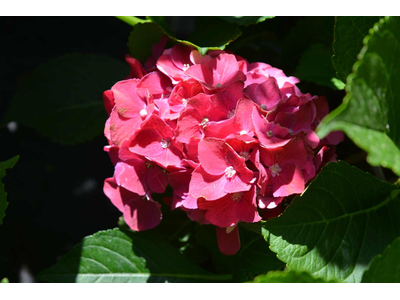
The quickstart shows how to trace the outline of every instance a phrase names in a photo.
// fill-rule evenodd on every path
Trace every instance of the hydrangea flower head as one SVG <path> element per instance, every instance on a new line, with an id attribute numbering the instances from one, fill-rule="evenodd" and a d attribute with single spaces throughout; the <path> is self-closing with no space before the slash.
<path id="1" fill-rule="evenodd" d="M 106 111 L 110 115 L 105 125 L 105 132 L 109 145 L 105 147 L 115 168 L 113 177 L 105 179 L 104 193 L 122 213 L 128 226 L 135 231 L 151 229 L 158 225 L 161 219 L 160 204 L 151 197 L 155 193 L 164 194 L 168 185 L 172 186 L 171 209 L 181 209 L 194 221 L 215 226 L 219 248 L 224 254 L 233 255 L 240 249 L 239 222 L 252 223 L 278 216 L 282 211 L 282 202 L 289 196 L 301 194 L 307 185 L 327 162 L 336 160 L 335 147 L 343 138 L 343 134 L 335 132 L 320 141 L 314 131 L 329 109 L 325 98 L 302 93 L 297 87 L 298 78 L 286 76 L 283 71 L 264 63 L 251 63 L 240 57 L 224 51 L 212 51 L 202 57 L 198 51 L 185 46 L 177 45 L 154 56 L 143 66 L 135 58 L 125 57 L 131 68 L 130 75 L 116 84 L 103 95 Z M 157 49 L 166 45 L 162 40 Z"/>

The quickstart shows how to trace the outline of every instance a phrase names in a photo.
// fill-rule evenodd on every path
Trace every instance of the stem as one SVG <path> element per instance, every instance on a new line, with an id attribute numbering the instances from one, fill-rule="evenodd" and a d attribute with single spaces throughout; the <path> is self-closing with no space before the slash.
<path id="1" fill-rule="evenodd" d="M 150 20 L 146 20 L 142 19 L 132 16 L 117 16 L 115 17 L 126 23 L 132 26 L 134 26 L 139 23 L 144 23 L 151 22 Z"/>

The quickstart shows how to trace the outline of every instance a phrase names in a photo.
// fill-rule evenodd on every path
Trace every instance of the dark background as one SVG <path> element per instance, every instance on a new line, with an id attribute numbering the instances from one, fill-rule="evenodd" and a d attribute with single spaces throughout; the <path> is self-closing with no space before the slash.
<path id="1" fill-rule="evenodd" d="M 3 223 L 0 227 L 0 279 L 7 276 L 11 282 L 28 281 L 33 279 L 23 275 L 28 271 L 33 276 L 54 263 L 84 237 L 100 230 L 116 227 L 120 213 L 103 194 L 102 189 L 104 179 L 113 175 L 113 167 L 103 147 L 108 141 L 101 135 L 91 141 L 76 146 L 67 146 L 56 144 L 36 131 L 17 123 L 16 130 L 10 126 L 0 127 L 0 162 L 20 154 L 20 160 L 4 179 L 9 203 Z M 113 17 L 0 17 L 0 68 L 1 72 L 0 89 L 0 121 L 5 113 L 19 82 L 30 74 L 32 70 L 42 63 L 67 53 L 84 53 L 107 54 L 122 61 L 128 50 L 126 44 L 132 27 Z M 284 70 L 287 76 L 292 75 L 303 52 L 313 43 L 321 42 L 330 47 L 333 40 L 334 17 L 317 18 L 313 17 L 278 17 L 258 25 L 245 28 L 242 36 L 229 47 L 251 62 L 262 61 Z M 347 140 L 337 148 L 338 157 L 366 171 L 375 172 L 365 161 L 365 154 Z M 344 91 L 337 91 L 303 81 L 299 86 L 303 92 L 327 96 L 331 109 L 337 107 L 343 99 Z M 167 20 L 179 38 L 186 38 L 194 26 L 195 17 L 174 17 Z M 32 101 L 40 101 L 40 95 L 32 95 Z"/>

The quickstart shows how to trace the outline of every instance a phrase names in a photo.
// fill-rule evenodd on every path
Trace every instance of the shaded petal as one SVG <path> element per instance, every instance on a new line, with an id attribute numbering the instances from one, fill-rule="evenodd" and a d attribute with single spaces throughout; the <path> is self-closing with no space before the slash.
<path id="1" fill-rule="evenodd" d="M 216 231 L 218 243 L 218 246 L 221 252 L 222 253 L 226 255 L 234 255 L 240 248 L 241 247 L 239 235 L 238 227 L 236 224 L 235 229 L 234 227 L 232 231 L 227 232 L 227 228 L 222 228 L 216 227 Z"/>
<path id="2" fill-rule="evenodd" d="M 271 179 L 273 184 L 273 197 L 283 197 L 288 196 L 294 194 L 301 194 L 305 188 L 305 184 L 301 170 L 296 166 L 292 164 L 282 166 L 282 171 L 279 172 L 279 174 Z"/>
<path id="3" fill-rule="evenodd" d="M 125 222 L 132 230 L 137 231 L 141 231 L 150 229 L 156 227 L 160 223 L 162 216 L 160 203 L 156 202 L 151 199 L 147 199 L 144 197 L 137 196 L 133 196 L 131 201 L 125 204 L 123 213 Z"/>
<path id="4" fill-rule="evenodd" d="M 237 223 L 239 219 L 236 215 L 236 207 L 237 203 L 232 199 L 230 194 L 219 199 L 211 201 L 204 200 L 203 198 L 198 199 L 198 205 L 199 209 L 203 210 L 207 210 L 205 217 L 212 224 L 221 227 L 229 227 Z"/>

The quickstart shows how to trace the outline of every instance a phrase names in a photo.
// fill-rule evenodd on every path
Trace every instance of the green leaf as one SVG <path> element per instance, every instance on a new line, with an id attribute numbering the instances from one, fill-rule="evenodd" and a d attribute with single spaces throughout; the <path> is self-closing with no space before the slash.
<path id="1" fill-rule="evenodd" d="M 237 281 L 243 281 L 248 280 L 259 274 L 274 270 L 279 270 L 284 268 L 285 264 L 277 258 L 275 254 L 270 250 L 268 245 L 259 233 L 257 233 L 247 230 L 240 230 L 241 249 L 234 255 L 230 256 L 220 255 L 220 263 L 224 263 L 228 268 L 231 273 L 235 274 Z"/>
<path id="2" fill-rule="evenodd" d="M 12 99 L 9 110 L 6 115 L 6 121 L 17 121 L 37 130 L 54 141 L 64 144 L 75 144 L 87 141 L 101 134 L 107 117 L 102 98 L 102 93 L 106 90 L 111 88 L 115 82 L 124 78 L 129 72 L 129 67 L 122 62 L 105 55 L 83 54 L 67 54 L 42 64 L 27 78 L 21 83 Z"/>
<path id="3" fill-rule="evenodd" d="M 218 247 L 215 229 L 215 227 L 210 225 L 196 225 L 193 244 L 195 250 L 204 253 L 208 253 L 212 261 L 212 264 L 218 274 L 233 274 L 233 282 L 242 282 L 253 279 L 256 275 L 263 274 L 271 270 L 279 270 L 284 268 L 285 264 L 277 258 L 275 254 L 269 249 L 269 245 L 266 243 L 261 234 L 261 227 L 258 225 L 258 230 L 252 231 L 245 225 L 252 225 L 254 224 L 240 223 L 239 230 L 239 234 L 241 243 L 241 247 L 237 253 L 231 256 L 228 256 L 221 253 Z"/>
<path id="4" fill-rule="evenodd" d="M 300 197 L 295 198 L 293 202 L 279 218 L 272 219 L 266 222 L 263 233 L 271 248 L 277 255 L 279 259 L 287 263 L 289 268 L 300 272 L 305 271 L 316 277 L 320 277 L 326 280 L 333 280 L 349 282 L 360 282 L 364 272 L 368 267 L 373 257 L 382 252 L 384 248 L 400 235 L 400 206 L 399 189 L 343 162 L 328 164 Z"/>
<path id="5" fill-rule="evenodd" d="M 336 18 L 334 30 L 334 35 L 335 39 L 333 46 L 334 55 L 332 58 L 333 65 L 337 71 L 337 76 L 345 83 L 348 75 L 352 72 L 352 68 L 363 45 L 363 40 L 368 33 L 369 29 L 372 28 L 375 23 L 379 21 L 379 17 L 372 16 L 340 16 Z"/>
<path id="6" fill-rule="evenodd" d="M 346 88 L 347 93 L 342 105 L 328 115 L 321 123 L 317 129 L 317 133 L 321 138 L 333 131 L 342 130 L 361 148 L 368 153 L 367 160 L 372 166 L 379 166 L 390 168 L 400 177 L 400 120 L 396 114 L 400 109 L 400 102 L 398 98 L 400 94 L 400 55 L 400 17 L 388 17 L 383 19 L 371 30 L 371 34 L 364 40 L 365 46 L 359 55 L 360 61 L 355 64 L 354 73 L 349 76 Z"/>
<path id="7" fill-rule="evenodd" d="M 370 268 L 363 274 L 362 282 L 369 283 L 400 283 L 400 260 L 399 256 L 400 250 L 400 238 L 397 238 L 394 242 L 385 249 L 382 255 L 377 255 L 371 263 Z"/>
<path id="8" fill-rule="evenodd" d="M 253 283 L 326 283 L 328 282 L 321 278 L 316 278 L 312 276 L 306 272 L 298 272 L 291 270 L 286 270 L 284 271 L 273 271 L 269 272 L 265 275 L 260 275 L 253 279 Z M 336 282 L 334 281 L 328 281 L 331 282 Z"/>
<path id="9" fill-rule="evenodd" d="M 208 50 L 215 50 L 219 49 L 223 50 L 229 43 L 233 41 L 240 36 L 242 32 L 237 25 L 229 23 L 219 18 L 215 17 L 196 17 L 195 28 L 193 32 L 189 38 L 192 43 L 195 44 L 201 54 L 204 55 L 206 54 Z"/>
<path id="10" fill-rule="evenodd" d="M 329 87 L 333 89 L 338 89 L 338 87 L 344 88 L 344 84 L 340 86 L 337 85 L 338 81 L 335 77 L 335 71 L 332 65 L 331 58 L 332 54 L 332 50 L 319 43 L 313 45 L 307 50 L 303 53 L 298 66 L 295 72 L 294 76 L 300 78 L 298 79 L 306 81 L 313 82 L 317 84 Z"/>
<path id="11" fill-rule="evenodd" d="M 70 252 L 52 267 L 42 272 L 37 276 L 38 280 L 49 282 L 131 282 L 139 283 L 148 282 L 189 282 L 220 281 L 229 280 L 231 275 L 215 275 L 193 264 L 189 261 L 167 242 L 160 239 L 149 238 L 141 236 L 135 233 L 130 234 L 116 229 L 106 231 L 102 231 L 87 237 Z"/>
<path id="12" fill-rule="evenodd" d="M 190 41 L 182 40 L 175 37 L 166 22 L 165 17 L 149 17 L 148 19 L 154 23 L 146 23 L 138 24 L 134 26 L 128 41 L 128 47 L 131 56 L 144 62 L 152 55 L 151 48 L 153 45 L 159 42 L 163 36 L 168 36 L 172 43 L 177 44 L 182 44 L 198 50 L 203 56 L 210 50 L 222 50 L 232 41 L 241 35 L 241 31 L 237 25 L 233 25 L 217 17 L 197 17 L 196 19 L 195 28 L 190 38 Z"/>
<path id="13" fill-rule="evenodd" d="M 220 16 L 220 18 L 230 23 L 235 24 L 242 26 L 247 26 L 252 24 L 256 24 L 265 21 L 265 20 L 274 18 L 274 16 L 259 16 L 261 17 L 253 16 Z"/>
<path id="14" fill-rule="evenodd" d="M 0 226 L 2 223 L 2 221 L 5 216 L 5 211 L 8 205 L 8 204 L 7 200 L 6 202 L 7 194 L 4 189 L 4 185 L 1 180 L 5 177 L 6 173 L 6 169 L 10 169 L 11 168 L 15 165 L 19 158 L 19 156 L 16 156 L 4 162 L 0 162 Z"/>
<path id="15" fill-rule="evenodd" d="M 9 283 L 9 282 L 8 278 L 3 278 L 0 282 L 1 283 Z"/>
<path id="16" fill-rule="evenodd" d="M 128 41 L 128 47 L 130 55 L 131 56 L 139 60 L 143 63 L 152 55 L 152 45 L 159 43 L 163 36 L 167 35 L 162 28 L 155 23 L 139 23 L 134 26 L 130 34 Z"/>

